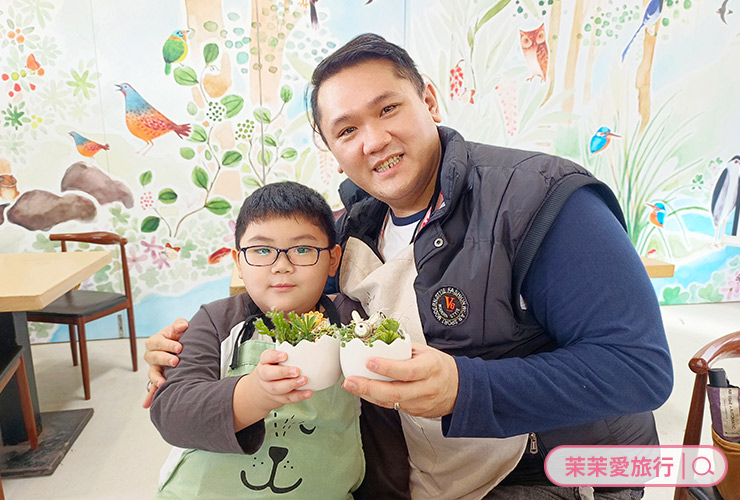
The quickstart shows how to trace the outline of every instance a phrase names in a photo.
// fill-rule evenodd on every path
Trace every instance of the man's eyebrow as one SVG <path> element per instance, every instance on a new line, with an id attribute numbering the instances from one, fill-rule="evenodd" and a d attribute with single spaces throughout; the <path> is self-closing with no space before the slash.
<path id="1" fill-rule="evenodd" d="M 389 90 L 382 93 L 377 96 L 367 103 L 366 107 L 372 108 L 372 107 L 376 106 L 383 101 L 394 96 L 398 95 L 398 93 L 394 91 Z M 346 113 L 337 117 L 330 122 L 329 128 L 333 129 L 343 122 L 350 120 L 352 116 L 351 113 Z"/>

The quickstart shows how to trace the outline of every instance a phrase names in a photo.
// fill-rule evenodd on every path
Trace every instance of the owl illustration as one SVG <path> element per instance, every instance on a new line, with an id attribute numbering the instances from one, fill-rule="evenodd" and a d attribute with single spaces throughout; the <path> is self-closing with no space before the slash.
<path id="1" fill-rule="evenodd" d="M 546 81 L 549 55 L 547 44 L 547 37 L 543 23 L 540 27 L 531 31 L 524 31 L 520 30 L 520 43 L 528 66 L 533 75 L 526 80 L 530 81 L 535 77 L 539 77 L 542 82 Z"/>

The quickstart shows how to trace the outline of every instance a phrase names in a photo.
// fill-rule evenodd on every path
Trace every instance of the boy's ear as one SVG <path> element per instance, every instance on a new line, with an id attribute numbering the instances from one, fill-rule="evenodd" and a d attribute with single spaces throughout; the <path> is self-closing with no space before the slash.
<path id="1" fill-rule="evenodd" d="M 329 249 L 330 261 L 329 276 L 335 276 L 340 264 L 341 260 L 341 256 L 342 250 L 340 245 L 336 244 L 330 251 Z"/>
<path id="2" fill-rule="evenodd" d="M 241 266 L 239 266 L 239 251 L 235 249 L 232 249 L 231 252 L 237 271 L 239 279 L 243 279 L 242 275 Z"/>

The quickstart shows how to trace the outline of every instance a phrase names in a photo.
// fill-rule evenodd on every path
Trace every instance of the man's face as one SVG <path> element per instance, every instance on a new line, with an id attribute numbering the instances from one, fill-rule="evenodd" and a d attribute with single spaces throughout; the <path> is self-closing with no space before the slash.
<path id="1" fill-rule="evenodd" d="M 374 197 L 388 204 L 397 217 L 409 216 L 426 208 L 433 194 L 442 149 L 436 125 L 440 121 L 436 93 L 431 85 L 426 85 L 421 98 L 409 80 L 397 76 L 393 64 L 384 60 L 372 60 L 346 68 L 324 81 L 319 88 L 317 102 L 320 113 L 320 126 L 329 148 L 337 160 L 341 170 L 355 183 Z"/>
<path id="2" fill-rule="evenodd" d="M 257 306 L 265 313 L 273 308 L 279 311 L 287 312 L 294 311 L 299 314 L 313 310 L 322 293 L 327 277 L 335 275 L 342 251 L 338 244 L 333 249 L 319 252 L 318 262 L 312 266 L 298 266 L 291 264 L 286 254 L 281 252 L 276 262 L 269 266 L 250 266 L 245 260 L 243 252 L 234 250 L 233 255 L 236 262 L 239 276 L 244 283 L 246 290 Z M 282 217 L 276 217 L 248 224 L 239 243 L 242 248 L 265 245 L 283 249 L 303 245 L 324 248 L 328 246 L 328 238 L 325 232 L 315 224 L 304 218 Z"/>

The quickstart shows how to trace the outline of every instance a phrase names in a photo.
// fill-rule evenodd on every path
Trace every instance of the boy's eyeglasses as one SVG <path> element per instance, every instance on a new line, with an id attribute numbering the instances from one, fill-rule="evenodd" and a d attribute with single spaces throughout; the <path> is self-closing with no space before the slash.
<path id="1" fill-rule="evenodd" d="M 305 245 L 299 245 L 284 249 L 277 248 L 272 246 L 262 245 L 238 248 L 243 253 L 245 260 L 248 265 L 260 267 L 273 265 L 277 260 L 281 253 L 285 253 L 290 263 L 295 266 L 314 266 L 318 261 L 321 251 L 325 250 L 329 250 L 333 247 L 327 247 L 323 248 Z"/>

